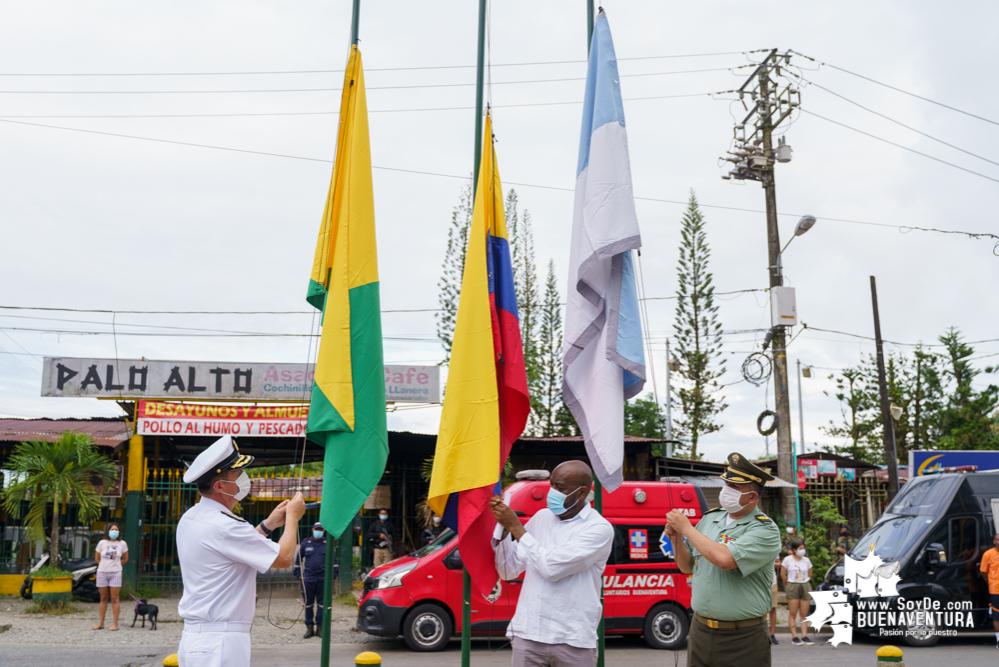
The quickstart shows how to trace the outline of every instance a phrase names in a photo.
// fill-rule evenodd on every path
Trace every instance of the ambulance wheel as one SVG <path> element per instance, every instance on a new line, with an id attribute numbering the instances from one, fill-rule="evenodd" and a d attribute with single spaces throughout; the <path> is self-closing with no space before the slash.
<path id="1" fill-rule="evenodd" d="M 451 637 L 453 630 L 453 625 L 449 615 L 444 609 L 436 604 L 426 603 L 417 606 L 408 614 L 404 623 L 403 634 L 408 647 L 413 651 L 424 652 L 439 651 L 444 649 Z"/>
<path id="2" fill-rule="evenodd" d="M 670 650 L 682 647 L 686 641 L 689 629 L 689 620 L 686 612 L 673 604 L 665 603 L 656 606 L 646 615 L 643 638 L 648 645 L 655 649 Z"/>
<path id="3" fill-rule="evenodd" d="M 928 647 L 937 644 L 939 640 L 939 635 L 935 634 L 936 626 L 932 619 L 922 619 L 928 622 L 915 623 L 908 626 L 903 626 L 904 634 L 904 640 L 907 645 L 915 647 Z"/>

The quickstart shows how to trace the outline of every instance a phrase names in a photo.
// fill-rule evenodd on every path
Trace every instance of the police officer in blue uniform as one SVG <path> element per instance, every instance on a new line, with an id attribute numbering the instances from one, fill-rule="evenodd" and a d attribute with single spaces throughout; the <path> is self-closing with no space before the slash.
<path id="1" fill-rule="evenodd" d="M 321 523 L 315 522 L 312 535 L 302 541 L 296 554 L 294 566 L 294 577 L 302 579 L 305 602 L 305 624 L 308 628 L 303 638 L 322 637 L 322 628 L 327 540 L 326 535 Z M 335 567 L 333 577 L 338 576 Z M 314 605 L 316 610 L 314 615 Z"/>

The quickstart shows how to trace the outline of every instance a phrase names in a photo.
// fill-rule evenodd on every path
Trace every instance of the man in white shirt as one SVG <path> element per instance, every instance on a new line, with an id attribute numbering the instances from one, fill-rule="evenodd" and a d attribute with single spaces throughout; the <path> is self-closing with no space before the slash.
<path id="1" fill-rule="evenodd" d="M 524 571 L 524 581 L 515 613 L 507 632 L 513 643 L 513 667 L 595 667 L 597 658 L 597 628 L 602 615 L 601 595 L 603 571 L 612 548 L 614 532 L 610 523 L 591 508 L 587 499 L 593 483 L 592 471 L 583 461 L 568 461 L 556 467 L 552 474 L 546 509 L 539 510 L 525 526 L 499 495 L 493 497 L 490 504 L 497 521 L 510 535 L 493 541 L 498 575 L 505 580 L 515 579 Z"/>
<path id="2" fill-rule="evenodd" d="M 253 457 L 240 454 L 230 436 L 225 436 L 200 454 L 184 475 L 184 481 L 197 484 L 202 500 L 184 513 L 177 527 L 177 544 L 184 590 L 177 612 L 184 620 L 184 629 L 178 653 L 179 667 L 247 667 L 250 663 L 250 630 L 254 614 L 257 572 L 264 573 L 270 568 L 291 567 L 297 543 L 297 523 L 306 510 L 300 492 L 292 500 L 283 502 L 255 529 L 230 510 L 250 492 L 250 480 L 243 469 L 253 461 Z M 282 525 L 287 525 L 278 544 L 268 538 L 269 532 Z"/>

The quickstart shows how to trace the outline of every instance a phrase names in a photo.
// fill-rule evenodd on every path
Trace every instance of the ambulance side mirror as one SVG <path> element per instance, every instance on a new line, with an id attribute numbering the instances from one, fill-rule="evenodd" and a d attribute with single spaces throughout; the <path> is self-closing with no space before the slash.
<path id="1" fill-rule="evenodd" d="M 460 570 L 463 568 L 463 564 L 458 547 L 457 546 L 449 552 L 444 558 L 443 563 L 446 568 L 452 570 Z"/>
<path id="2" fill-rule="evenodd" d="M 936 567 L 947 562 L 946 552 L 942 544 L 936 543 L 930 543 L 925 550 L 925 557 L 927 566 L 932 567 Z"/>

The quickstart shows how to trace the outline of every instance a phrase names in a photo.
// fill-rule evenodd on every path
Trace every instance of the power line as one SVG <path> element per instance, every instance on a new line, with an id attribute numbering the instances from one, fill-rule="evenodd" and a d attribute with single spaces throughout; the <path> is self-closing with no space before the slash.
<path id="1" fill-rule="evenodd" d="M 0 72 L 0 76 L 23 77 L 82 77 L 157 76 L 214 76 L 259 75 L 318 74 L 344 73 L 344 69 L 327 69 L 323 70 L 246 71 L 208 72 L 155 72 L 133 73 L 124 72 L 106 73 L 88 73 L 84 72 L 68 73 L 28 73 L 24 72 L 6 73 Z M 623 58 L 617 58 L 620 61 L 687 58 L 736 55 L 741 55 L 752 52 L 739 51 L 735 52 L 727 52 L 650 56 Z M 423 66 L 388 68 L 366 68 L 367 72 L 459 69 L 475 68 L 476 65 L 448 65 L 444 66 Z M 566 61 L 550 61 L 515 63 L 492 64 L 493 67 L 508 67 L 586 63 L 586 60 L 570 60 Z"/>
<path id="2" fill-rule="evenodd" d="M 999 183 L 999 179 L 994 178 L 986 175 L 916 150 L 898 143 L 883 138 L 845 124 L 825 117 L 803 108 L 800 111 L 837 125 L 882 142 L 930 159 L 963 171 L 983 178 L 994 182 Z"/>
<path id="3" fill-rule="evenodd" d="M 100 131 L 0 118 L 0 122 L 21 125 L 146 141 L 226 151 L 332 164 L 332 160 L 302 156 L 211 145 Z M 903 233 L 918 231 L 964 235 L 974 239 L 996 239 L 998 244 L 993 248 L 994 255 L 999 247 L 999 236 L 991 233 L 969 232 L 958 230 L 944 230 L 932 228 L 828 217 L 822 216 L 822 220 L 826 221 L 882 227 L 895 229 Z M 468 180 L 468 176 L 399 168 L 372 166 L 377 170 L 424 175 L 463 180 Z M 568 192 L 575 192 L 572 188 L 507 181 L 507 185 Z M 764 213 L 765 211 L 740 207 L 699 203 L 704 208 L 752 213 Z M 635 200 L 687 206 L 689 202 L 659 198 L 635 196 Z M 777 213 L 781 216 L 799 218 L 801 213 Z"/>
<path id="4" fill-rule="evenodd" d="M 274 93 L 333 92 L 342 93 L 342 88 L 320 88 L 222 90 L 218 89 L 200 90 L 95 90 L 82 91 L 64 90 L 0 90 L 0 94 L 49 95 L 56 94 L 60 95 L 81 94 L 108 95 L 131 94 L 140 95 L 163 94 L 241 94 Z M 733 71 L 750 65 L 740 65 L 738 66 L 689 70 L 628 74 L 621 74 L 620 77 L 638 77 L 659 76 L 724 71 Z M 463 83 L 433 84 L 420 84 L 389 86 L 367 86 L 365 90 L 392 90 L 415 89 L 446 88 L 475 86 L 475 82 Z M 586 77 L 492 82 L 492 85 L 513 85 L 560 82 L 585 81 Z"/>
<path id="5" fill-rule="evenodd" d="M 999 122 L 963 110 L 931 99 L 879 81 L 863 75 L 811 57 L 796 51 L 791 51 L 794 53 L 820 65 L 826 66 L 879 85 L 892 90 L 959 113 L 995 125 L 999 125 Z"/>
<path id="6" fill-rule="evenodd" d="M 874 341 L 875 337 L 861 335 L 852 333 L 815 327 L 803 324 L 803 329 L 811 330 L 817 331 L 867 340 Z M 946 345 L 939 343 L 905 343 L 883 339 L 883 343 L 889 343 L 894 345 L 912 347 L 946 347 Z M 987 339 L 975 341 L 969 341 L 963 342 L 967 345 L 971 345 L 996 342 L 999 342 L 999 338 L 994 339 Z"/>
<path id="7" fill-rule="evenodd" d="M 929 139 L 956 150 L 994 165 L 999 166 L 999 162 L 997 162 L 940 139 L 897 120 L 860 104 L 821 85 L 808 80 L 803 77 L 799 77 L 801 80 L 806 82 L 833 95 L 870 113 L 878 116 Z"/>
<path id="8" fill-rule="evenodd" d="M 338 115 L 339 111 L 302 112 L 225 113 L 221 114 L 64 114 L 2 115 L 4 119 L 35 118 L 39 119 L 56 118 L 188 118 L 258 117 L 279 116 Z M 444 111 L 462 111 L 475 110 L 474 105 L 465 107 L 406 108 L 396 109 L 369 109 L 367 113 L 433 112 Z M 701 97 L 709 97 L 729 93 L 734 91 L 717 91 L 713 92 L 680 94 L 672 95 L 625 98 L 624 102 Z M 582 100 L 557 102 L 492 105 L 492 108 L 513 108 L 572 105 L 582 104 Z"/>
<path id="9" fill-rule="evenodd" d="M 0 331 L 17 331 L 66 335 L 84 335 L 91 336 L 95 335 L 159 337 L 208 338 L 254 337 L 271 338 L 319 338 L 321 334 L 312 334 L 264 332 L 216 333 L 129 332 L 96 330 L 79 330 L 21 327 L 0 327 Z M 429 343 L 437 344 L 442 341 L 438 338 L 402 337 L 397 336 L 382 336 L 383 340 L 408 342 Z"/>

